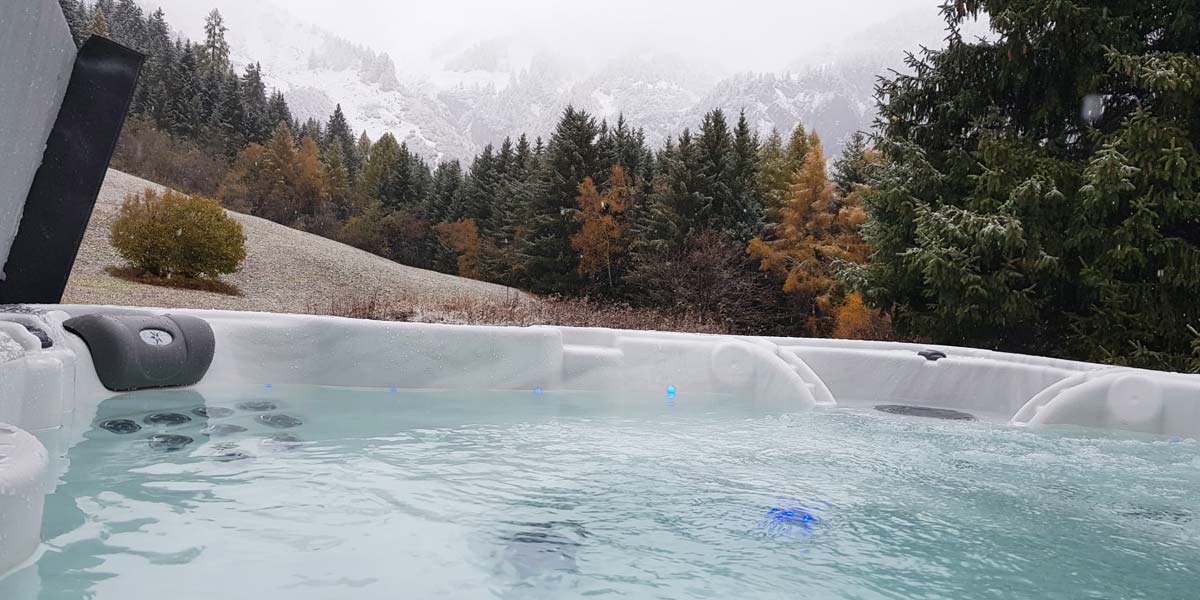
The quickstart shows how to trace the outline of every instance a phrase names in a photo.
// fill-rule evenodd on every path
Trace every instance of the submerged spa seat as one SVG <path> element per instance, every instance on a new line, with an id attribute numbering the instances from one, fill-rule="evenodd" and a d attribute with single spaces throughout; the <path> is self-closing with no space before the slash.
<path id="1" fill-rule="evenodd" d="M 819 407 L 893 405 L 885 410 L 911 414 L 914 404 L 927 416 L 970 415 L 1019 427 L 1072 426 L 1125 430 L 1170 439 L 1200 437 L 1200 376 L 1163 373 L 962 348 L 877 342 L 705 335 L 544 326 L 517 328 L 373 322 L 330 317 L 203 311 L 43 305 L 0 307 L 0 540 L 0 575 L 29 559 L 38 544 L 44 496 L 52 490 L 66 452 L 92 427 L 98 404 L 119 391 L 163 387 L 280 383 L 331 386 L 414 389 L 600 391 L 642 397 L 671 389 L 683 399 L 689 394 L 727 394 L 750 400 L 765 412 L 801 412 Z"/>

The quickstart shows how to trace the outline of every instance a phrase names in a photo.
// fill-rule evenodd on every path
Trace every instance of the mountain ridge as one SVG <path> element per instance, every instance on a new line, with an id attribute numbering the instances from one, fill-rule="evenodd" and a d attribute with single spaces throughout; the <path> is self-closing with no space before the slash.
<path id="1" fill-rule="evenodd" d="M 388 131 L 432 163 L 450 159 L 468 160 L 486 146 L 523 133 L 547 138 L 563 109 L 570 104 L 611 122 L 621 113 L 631 125 L 645 129 L 647 142 L 656 147 L 685 128 L 696 128 L 705 112 L 718 107 L 733 115 L 745 109 L 752 126 L 764 137 L 774 127 L 786 135 L 800 122 L 819 133 L 832 156 L 854 131 L 869 129 L 874 116 L 874 77 L 902 66 L 904 40 L 914 39 L 911 49 L 945 35 L 929 26 L 927 17 L 908 14 L 893 26 L 875 25 L 829 48 L 825 55 L 794 61 L 786 72 L 721 72 L 707 65 L 665 52 L 639 51 L 583 71 L 544 49 L 502 36 L 431 50 L 424 74 L 385 53 L 349 40 L 292 16 L 287 10 L 267 1 L 210 0 L 200 12 L 191 0 L 141 0 L 149 10 L 162 5 L 169 21 L 193 39 L 201 39 L 202 13 L 217 7 L 226 19 L 234 63 L 241 67 L 253 60 L 262 64 L 266 83 L 284 92 L 297 118 L 325 120 L 339 103 L 353 127 L 375 139 Z"/>

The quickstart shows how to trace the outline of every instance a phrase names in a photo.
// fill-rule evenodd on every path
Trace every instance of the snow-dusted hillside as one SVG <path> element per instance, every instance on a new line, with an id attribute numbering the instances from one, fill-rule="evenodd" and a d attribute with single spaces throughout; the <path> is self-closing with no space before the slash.
<path id="1" fill-rule="evenodd" d="M 285 7 L 270 0 L 142 0 L 148 9 L 162 5 L 169 21 L 191 39 L 202 39 L 203 16 L 214 7 L 224 14 L 235 63 L 261 62 L 267 84 L 283 91 L 298 119 L 326 119 L 338 102 L 356 130 L 365 130 L 373 140 L 388 131 L 433 162 L 449 158 L 469 159 L 484 145 L 526 132 L 533 136 L 547 136 L 569 102 L 611 122 L 622 113 L 632 125 L 646 128 L 648 142 L 656 145 L 685 127 L 696 127 L 705 111 L 720 107 L 733 115 L 744 109 L 752 124 L 764 135 L 774 127 L 786 133 L 799 121 L 819 132 L 830 154 L 839 151 L 841 144 L 853 131 L 870 128 L 874 107 L 872 98 L 875 76 L 902 65 L 903 50 L 939 44 L 943 35 L 938 21 L 926 12 L 868 28 L 817 54 L 793 62 L 789 73 L 723 73 L 709 64 L 661 52 L 637 52 L 600 64 L 582 64 L 521 36 L 451 40 L 432 49 L 416 63 L 404 61 L 344 39 L 289 15 Z"/>

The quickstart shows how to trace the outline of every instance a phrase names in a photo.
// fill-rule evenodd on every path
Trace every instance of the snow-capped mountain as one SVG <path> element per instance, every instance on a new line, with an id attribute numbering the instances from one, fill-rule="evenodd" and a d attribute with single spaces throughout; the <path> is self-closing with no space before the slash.
<path id="1" fill-rule="evenodd" d="M 621 113 L 631 125 L 645 128 L 648 141 L 656 146 L 685 127 L 696 127 L 706 111 L 720 107 L 732 116 L 742 110 L 763 136 L 775 127 L 786 134 L 800 121 L 819 132 L 829 154 L 834 154 L 853 131 L 868 129 L 874 116 L 873 89 L 876 75 L 902 66 L 903 50 L 939 44 L 944 33 L 927 13 L 867 29 L 822 53 L 794 63 L 787 73 L 723 73 L 711 65 L 663 52 L 635 52 L 599 65 L 582 65 L 520 36 L 451 41 L 432 49 L 419 65 L 410 65 L 301 21 L 269 0 L 142 0 L 147 9 L 162 6 L 170 22 L 193 40 L 203 39 L 203 16 L 216 7 L 225 17 L 234 62 L 242 66 L 252 60 L 262 63 L 266 83 L 284 92 L 297 118 L 325 120 L 339 102 L 354 128 L 366 131 L 373 140 L 388 131 L 433 162 L 450 158 L 469 159 L 485 145 L 525 132 L 532 136 L 549 136 L 563 108 L 569 103 L 614 122 Z"/>

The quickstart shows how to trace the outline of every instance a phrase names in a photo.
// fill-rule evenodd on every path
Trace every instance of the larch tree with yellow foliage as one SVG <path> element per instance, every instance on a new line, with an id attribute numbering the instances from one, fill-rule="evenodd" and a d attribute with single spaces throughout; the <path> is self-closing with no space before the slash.
<path id="1" fill-rule="evenodd" d="M 463 277 L 479 279 L 481 273 L 480 269 L 481 263 L 482 247 L 479 229 L 475 220 L 472 218 L 459 221 L 435 225 L 433 229 L 438 235 L 441 242 L 457 254 L 457 274 Z"/>
<path id="2" fill-rule="evenodd" d="M 871 328 L 859 325 L 838 327 L 838 316 L 869 321 L 878 320 L 875 315 L 863 315 L 847 304 L 847 310 L 838 310 L 845 299 L 839 282 L 834 273 L 838 261 L 857 263 L 864 262 L 870 250 L 858 233 L 858 228 L 867 218 L 860 205 L 858 192 L 841 197 L 826 175 L 826 163 L 819 139 L 813 132 L 802 165 L 793 173 L 774 232 L 776 238 L 768 241 L 761 238 L 754 238 L 748 246 L 748 253 L 759 260 L 761 270 L 778 273 L 784 277 L 783 289 L 805 304 L 810 332 L 815 335 L 828 335 L 837 331 L 858 337 Z M 872 337 L 881 337 L 882 333 L 875 333 Z M 866 310 L 859 299 L 858 306 Z"/>
<path id="3" fill-rule="evenodd" d="M 610 290 L 615 286 L 614 261 L 627 250 L 628 242 L 626 237 L 629 227 L 625 220 L 625 213 L 630 208 L 636 188 L 623 167 L 615 164 L 611 170 L 606 193 L 600 194 L 591 177 L 585 178 L 578 188 L 578 211 L 575 216 L 580 225 L 579 231 L 571 236 L 571 246 L 581 254 L 577 272 L 583 275 L 594 277 L 605 273 Z"/>

